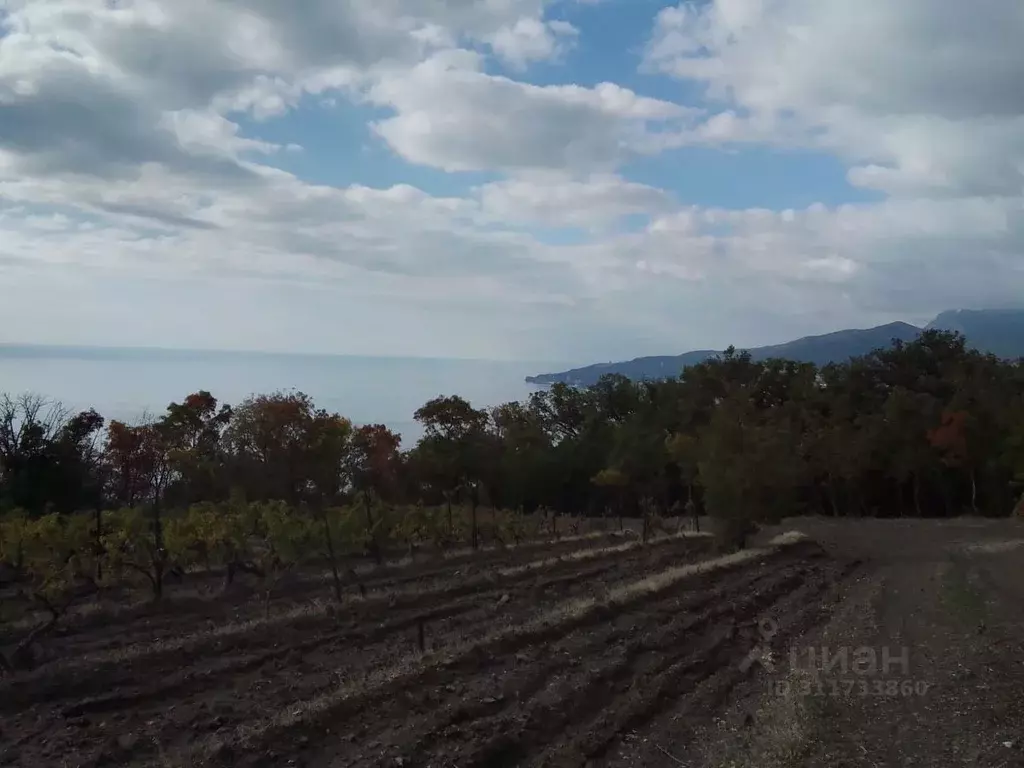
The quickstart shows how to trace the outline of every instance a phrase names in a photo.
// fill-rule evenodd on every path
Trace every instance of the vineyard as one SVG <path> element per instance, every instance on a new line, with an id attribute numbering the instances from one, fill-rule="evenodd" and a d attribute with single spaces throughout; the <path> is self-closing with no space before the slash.
<path id="1" fill-rule="evenodd" d="M 33 617 L 43 619 L 2 664 L 11 673 L 13 663 L 29 659 L 40 636 L 55 629 L 66 612 L 78 609 L 83 602 L 114 598 L 119 601 L 145 590 L 153 600 L 163 598 L 167 583 L 182 582 L 187 572 L 190 584 L 208 586 L 216 572 L 222 589 L 232 588 L 242 574 L 251 577 L 249 585 L 261 594 L 266 616 L 276 587 L 293 579 L 309 580 L 309 568 L 326 567 L 332 596 L 339 603 L 350 587 L 366 593 L 360 572 L 373 565 L 378 575 L 397 559 L 441 559 L 450 564 L 470 553 L 488 550 L 488 563 L 500 562 L 504 551 L 524 552 L 551 539 L 554 546 L 601 535 L 579 536 L 581 520 L 497 510 L 413 506 L 398 508 L 369 502 L 351 506 L 314 509 L 277 502 L 251 503 L 236 499 L 226 503 L 201 503 L 171 514 L 137 508 L 81 514 L 50 514 L 35 518 L 16 513 L 0 518 L 0 563 L 12 585 L 4 592 L 4 617 L 18 625 L 32 625 Z M 646 518 L 641 527 L 641 539 L 665 528 L 660 520 Z"/>
<path id="2" fill-rule="evenodd" d="M 699 719 L 745 675 L 738 664 L 756 642 L 756 620 L 768 609 L 788 615 L 787 632 L 798 632 L 820 620 L 818 602 L 849 570 L 798 537 L 714 560 L 711 537 L 682 530 L 678 521 L 583 532 L 577 522 L 482 511 L 479 551 L 451 545 L 445 508 L 392 517 L 378 512 L 372 531 L 359 507 L 296 515 L 283 505 L 237 504 L 212 509 L 202 504 L 165 522 L 166 551 L 153 551 L 152 531 L 129 512 L 108 514 L 103 558 L 92 558 L 87 520 L 5 521 L 5 560 L 18 547 L 23 578 L 47 605 L 69 607 L 0 686 L 2 765 L 566 765 L 613 756 L 632 732 L 665 716 Z M 160 603 L 143 598 L 162 566 L 168 586 Z M 7 623 L 5 642 L 32 626 L 26 616 Z M 365 556 L 367 539 L 380 545 L 381 564 Z M 451 521 L 457 531 L 467 516 L 457 508 Z M 87 583 L 91 593 L 70 602 Z"/>

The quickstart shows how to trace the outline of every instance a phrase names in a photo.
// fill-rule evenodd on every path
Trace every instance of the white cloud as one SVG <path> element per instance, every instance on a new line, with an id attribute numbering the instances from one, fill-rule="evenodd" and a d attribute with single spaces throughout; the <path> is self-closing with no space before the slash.
<path id="1" fill-rule="evenodd" d="M 239 136 L 239 126 L 212 110 L 197 110 L 188 109 L 164 113 L 161 126 L 173 133 L 177 144 L 190 154 L 195 155 L 207 154 L 225 156 L 237 159 L 242 153 L 251 152 L 269 154 L 284 148 L 280 145 Z"/>
<path id="2" fill-rule="evenodd" d="M 392 108 L 396 114 L 377 123 L 376 129 L 394 150 L 410 161 L 450 171 L 540 169 L 566 169 L 577 172 L 613 169 L 633 153 L 648 151 L 658 142 L 652 128 L 678 125 L 691 117 L 694 111 L 668 102 L 644 97 L 613 83 L 602 83 L 591 89 L 576 85 L 538 86 L 482 72 L 482 57 L 467 50 L 437 54 L 408 71 L 398 71 L 382 76 L 367 94 L 373 104 Z"/>
<path id="3" fill-rule="evenodd" d="M 959 0 L 861 0 L 716 0 L 700 5 L 688 2 L 659 12 L 646 57 L 647 68 L 707 84 L 711 96 L 743 110 L 749 117 L 718 116 L 690 137 L 694 140 L 772 141 L 764 129 L 775 127 L 776 139 L 787 144 L 797 141 L 837 153 L 851 163 L 850 181 L 895 195 L 1020 194 L 1024 183 L 1024 94 L 1019 78 L 1024 69 L 1024 5 L 996 0 L 964 3 Z"/>
<path id="4" fill-rule="evenodd" d="M 613 228 L 622 218 L 632 214 L 651 215 L 675 207 L 671 196 L 662 190 L 628 181 L 616 175 L 596 175 L 582 179 L 574 179 L 563 174 L 542 174 L 520 176 L 481 186 L 477 191 L 484 215 L 496 221 L 559 227 L 571 227 L 599 231 Z"/>
<path id="5" fill-rule="evenodd" d="M 303 91 L 369 85 L 374 69 L 393 70 L 412 66 L 437 47 L 449 48 L 461 39 L 483 42 L 512 29 L 506 49 L 510 56 L 536 57 L 537 50 L 516 42 L 539 23 L 548 35 L 566 37 L 565 24 L 540 21 L 545 5 L 538 0 L 505 0 L 485 3 L 441 0 L 351 0 L 310 0 L 299 14 L 275 0 L 138 0 L 115 4 L 97 0 L 26 0 L 11 4 L 1 20 L 6 32 L 0 40 L 0 145 L 13 146 L 39 169 L 66 165 L 109 175 L 119 162 L 185 162 L 171 132 L 162 130 L 164 111 L 250 109 L 260 118 L 279 114 L 295 104 Z"/>
<path id="6" fill-rule="evenodd" d="M 536 18 L 521 18 L 512 25 L 503 27 L 489 37 L 487 41 L 496 54 L 516 70 L 524 70 L 529 63 L 536 61 L 548 61 L 562 56 L 575 41 L 579 33 L 577 29 L 567 22 L 557 20 L 546 21 Z"/>

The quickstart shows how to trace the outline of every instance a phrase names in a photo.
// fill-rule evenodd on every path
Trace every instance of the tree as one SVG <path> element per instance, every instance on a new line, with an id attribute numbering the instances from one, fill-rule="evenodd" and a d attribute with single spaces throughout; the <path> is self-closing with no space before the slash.
<path id="1" fill-rule="evenodd" d="M 705 492 L 706 506 L 715 523 L 719 541 L 726 548 L 742 547 L 758 523 L 771 522 L 798 510 L 799 492 L 807 479 L 807 467 L 802 446 L 803 435 L 795 426 L 788 408 L 758 412 L 754 402 L 741 392 L 734 392 L 720 404 L 708 426 L 702 431 L 700 445 L 699 478 Z"/>
<path id="2" fill-rule="evenodd" d="M 169 461 L 174 471 L 174 487 L 169 490 L 176 502 L 183 504 L 190 504 L 200 500 L 210 500 L 226 498 L 228 490 L 222 483 L 224 458 L 221 444 L 223 432 L 232 419 L 232 408 L 227 404 L 218 407 L 218 400 L 204 390 L 187 396 L 181 404 L 172 402 L 159 422 L 159 427 L 167 447 Z"/>
<path id="3" fill-rule="evenodd" d="M 145 575 L 151 586 L 153 599 L 158 600 L 163 596 L 164 578 L 170 562 L 164 539 L 163 496 L 174 474 L 167 433 L 159 422 L 144 423 L 130 426 L 117 420 L 111 422 L 107 434 L 104 453 L 109 498 L 122 508 L 116 519 L 121 528 L 115 531 L 117 563 Z M 97 531 L 104 536 L 97 516 Z"/>
<path id="4" fill-rule="evenodd" d="M 357 493 L 370 493 L 382 498 L 393 497 L 399 490 L 400 475 L 402 468 L 402 457 L 400 451 L 401 437 L 382 424 L 360 426 L 353 433 L 347 458 L 346 475 L 351 489 Z"/>
<path id="5" fill-rule="evenodd" d="M 250 397 L 233 411 L 222 440 L 229 452 L 235 486 L 250 500 L 282 502 L 293 508 L 300 508 L 315 521 L 331 566 L 336 594 L 340 597 L 340 582 L 338 546 L 329 518 L 331 506 L 340 503 L 350 481 L 347 472 L 351 453 L 352 425 L 348 419 L 315 407 L 311 398 L 302 392 L 279 393 Z M 279 514 L 272 505 L 265 514 Z M 273 519 L 279 522 L 285 519 L 279 515 Z"/>
<path id="6" fill-rule="evenodd" d="M 547 390 L 531 393 L 529 400 L 529 407 L 552 437 L 554 443 L 580 436 L 592 407 L 592 400 L 589 392 L 557 381 Z"/>
<path id="7" fill-rule="evenodd" d="M 900 514 L 905 514 L 903 488 L 910 483 L 914 515 L 919 517 L 923 515 L 922 500 L 922 480 L 935 466 L 936 455 L 928 441 L 931 426 L 937 419 L 938 403 L 929 395 L 897 387 L 889 393 L 882 409 L 883 439 L 888 449 L 888 474 L 897 483 Z"/>
<path id="8" fill-rule="evenodd" d="M 113 419 L 108 427 L 103 453 L 107 483 L 106 496 L 117 505 L 128 507 L 152 502 L 158 492 L 163 490 L 169 474 L 166 455 L 161 455 L 164 447 L 154 423 L 131 425 Z"/>
<path id="9" fill-rule="evenodd" d="M 592 483 L 601 488 L 609 489 L 614 500 L 614 507 L 617 513 L 619 530 L 623 531 L 623 498 L 625 490 L 629 483 L 629 478 L 621 470 L 614 468 L 606 468 L 597 473 L 593 478 Z"/>
<path id="10" fill-rule="evenodd" d="M 970 455 L 968 445 L 968 433 L 971 416 L 967 411 L 953 411 L 946 409 L 941 416 L 941 425 L 928 432 L 928 441 L 940 453 L 942 462 L 945 466 L 955 468 L 967 468 L 970 480 L 971 493 L 970 499 L 972 513 L 978 514 L 977 497 L 977 481 L 975 469 L 970 464 Z"/>
<path id="11" fill-rule="evenodd" d="M 667 431 L 658 418 L 659 414 L 650 402 L 644 402 L 636 411 L 615 427 L 610 442 L 609 458 L 612 465 L 620 469 L 628 479 L 628 487 L 634 509 L 653 507 L 665 513 L 674 501 L 672 483 L 672 461 L 666 446 Z"/>
<path id="12" fill-rule="evenodd" d="M 382 559 L 381 549 L 376 539 L 377 522 L 374 518 L 373 509 L 374 499 L 392 499 L 398 491 L 402 461 L 399 451 L 401 438 L 382 424 L 375 424 L 361 426 L 354 431 L 346 460 L 345 472 L 349 488 L 354 495 L 361 498 L 365 518 L 368 551 L 379 563 Z"/>
<path id="13" fill-rule="evenodd" d="M 473 549 L 478 547 L 478 527 L 477 523 L 478 485 L 484 472 L 483 461 L 489 417 L 486 411 L 474 409 L 469 402 L 458 396 L 434 398 L 415 412 L 414 417 L 424 428 L 424 436 L 417 445 L 417 463 L 429 484 L 441 492 L 447 504 L 450 536 L 454 533 L 451 511 L 453 496 L 460 491 L 469 491 L 471 505 L 471 536 Z"/>
<path id="14" fill-rule="evenodd" d="M 31 515 L 40 515 L 49 510 L 67 513 L 99 504 L 101 482 L 98 475 L 98 461 L 97 438 L 103 426 L 103 418 L 92 409 L 73 415 L 59 403 L 50 401 L 37 395 L 26 394 L 15 398 L 5 395 L 0 396 L 0 505 L 24 509 Z"/>
<path id="15" fill-rule="evenodd" d="M 694 498 L 694 489 L 699 480 L 699 445 L 695 436 L 687 433 L 677 432 L 666 437 L 665 442 L 666 451 L 678 469 L 680 478 L 686 489 L 686 497 L 685 508 L 692 519 L 695 532 L 700 532 L 699 510 Z"/>
<path id="16" fill-rule="evenodd" d="M 319 523 L 325 551 L 331 568 L 336 599 L 340 602 L 342 598 L 336 532 L 332 530 L 331 505 L 337 505 L 348 480 L 346 476 L 346 467 L 351 451 L 352 425 L 349 419 L 317 409 L 308 425 L 308 453 L 306 458 L 309 468 L 310 482 L 306 501 Z"/>
<path id="17" fill-rule="evenodd" d="M 537 508 L 544 493 L 550 473 L 551 441 L 536 413 L 522 403 L 512 402 L 494 408 L 491 412 L 491 445 L 493 453 L 490 457 L 489 467 L 498 476 L 490 482 L 495 503 L 504 507 L 531 512 Z"/>
<path id="18" fill-rule="evenodd" d="M 61 405 L 37 395 L 25 394 L 15 398 L 5 394 L 0 399 L 0 476 L 3 499 L 6 505 L 24 509 L 31 515 L 42 514 L 48 502 L 46 476 L 50 463 L 49 449 L 68 414 Z"/>
<path id="19" fill-rule="evenodd" d="M 310 482 L 307 460 L 311 425 L 315 417 L 315 407 L 311 398 L 302 392 L 278 392 L 250 397 L 233 410 L 231 419 L 223 435 L 223 442 L 228 453 L 232 485 L 241 489 L 249 500 L 280 500 L 297 505 Z"/>

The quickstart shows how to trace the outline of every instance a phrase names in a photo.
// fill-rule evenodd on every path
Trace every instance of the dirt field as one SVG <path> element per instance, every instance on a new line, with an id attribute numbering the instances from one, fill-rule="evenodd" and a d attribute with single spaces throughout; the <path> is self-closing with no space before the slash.
<path id="1" fill-rule="evenodd" d="M 737 555 L 715 560 L 706 537 L 672 537 L 647 544 L 597 536 L 547 546 L 398 566 L 362 575 L 366 597 L 353 593 L 341 607 L 326 602 L 327 588 L 318 578 L 293 583 L 272 601 L 269 619 L 257 597 L 186 598 L 164 609 L 85 613 L 49 645 L 39 668 L 0 683 L 0 765 L 21 766 L 495 766 L 928 766 L 1024 766 L 1024 526 L 1007 523 L 791 520 Z M 884 656 L 883 670 L 839 664 L 845 648 L 851 662 L 872 651 Z M 816 671 L 810 648 L 831 653 L 832 668 Z M 771 538 L 783 530 L 802 530 L 816 541 Z"/>

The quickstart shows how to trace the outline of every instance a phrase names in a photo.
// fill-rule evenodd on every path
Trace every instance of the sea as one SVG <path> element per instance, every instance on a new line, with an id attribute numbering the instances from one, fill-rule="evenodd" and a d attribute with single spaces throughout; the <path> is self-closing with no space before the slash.
<path id="1" fill-rule="evenodd" d="M 345 416 L 357 424 L 382 423 L 402 435 L 402 448 L 410 448 L 423 433 L 412 414 L 430 399 L 442 395 L 460 395 L 479 409 L 526 398 L 538 388 L 525 382 L 525 376 L 567 368 L 555 362 L 518 362 L 451 359 L 292 354 L 255 352 L 0 344 L 0 395 L 38 394 L 76 411 L 94 407 L 103 417 L 131 422 L 163 413 L 169 404 L 200 390 L 208 390 L 222 403 L 237 404 L 250 395 L 295 390 L 311 395 L 317 406 Z"/>

